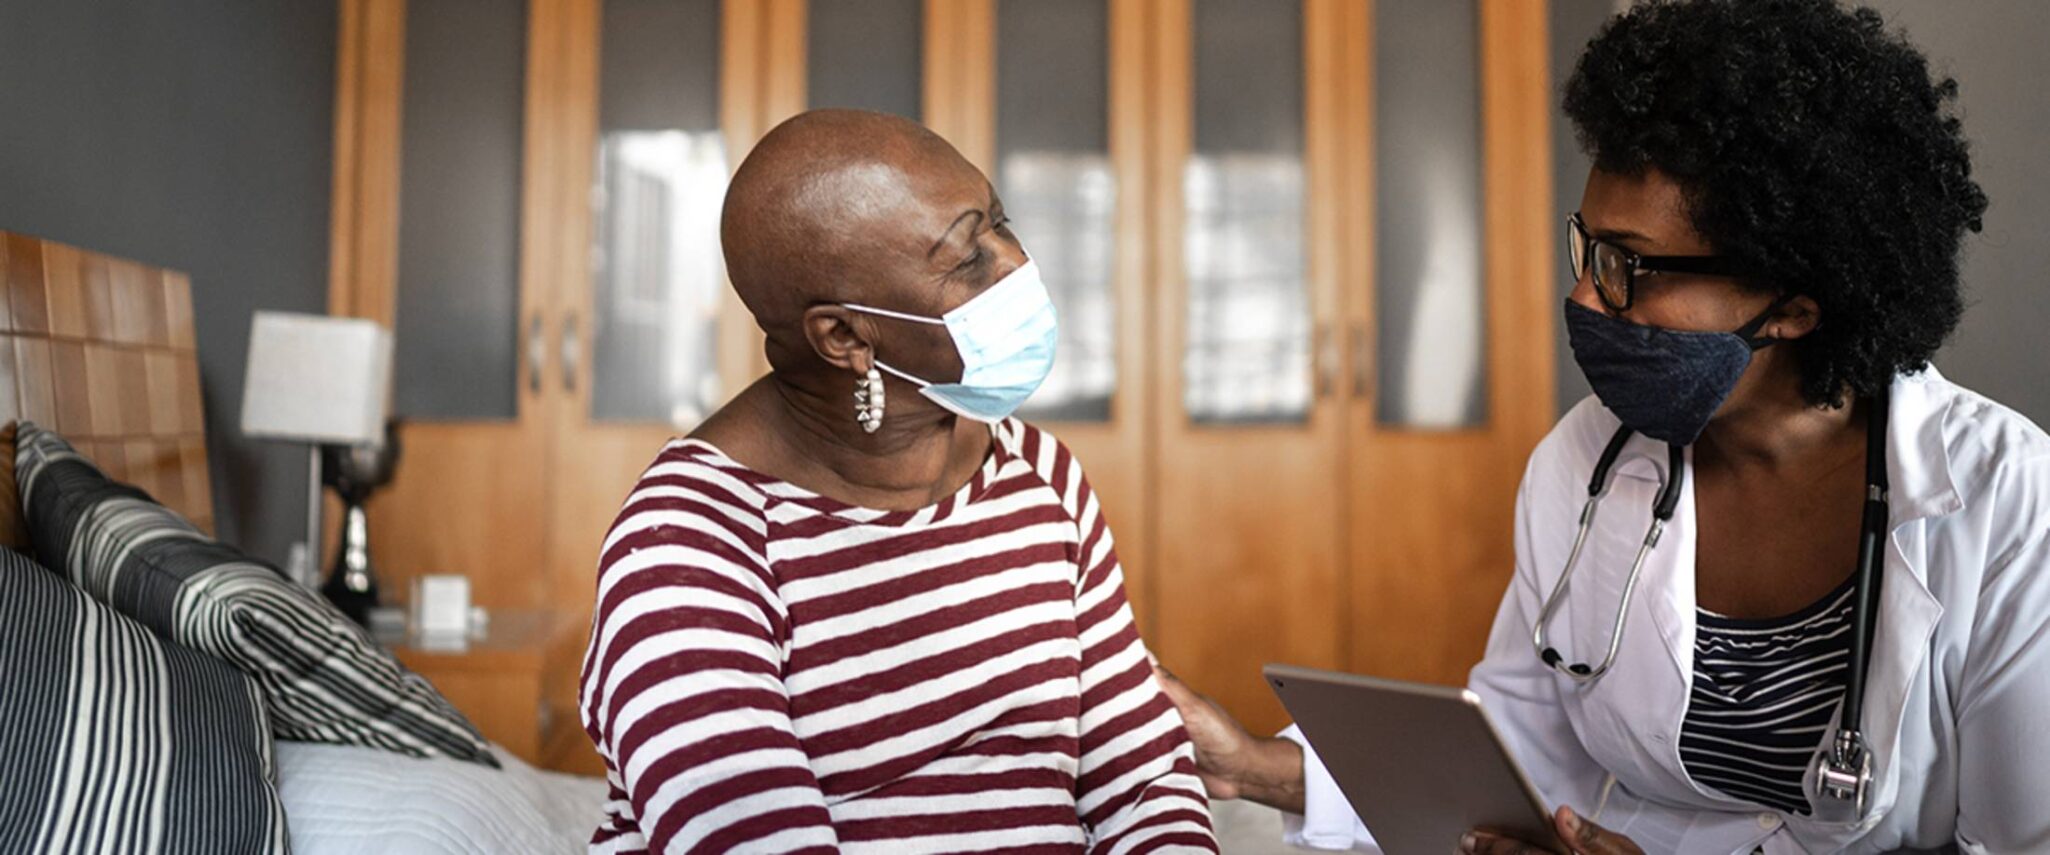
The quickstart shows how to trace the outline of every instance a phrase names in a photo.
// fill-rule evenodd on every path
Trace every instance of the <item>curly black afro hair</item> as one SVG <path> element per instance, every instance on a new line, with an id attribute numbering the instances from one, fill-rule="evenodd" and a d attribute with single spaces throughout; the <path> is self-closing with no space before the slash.
<path id="1" fill-rule="evenodd" d="M 1933 80 L 1926 57 L 1869 8 L 1849 9 L 1832 0 L 1650 0 L 1613 19 L 1590 41 L 1564 91 L 1564 109 L 1598 170 L 1635 176 L 1650 167 L 1672 177 L 1683 189 L 1691 222 L 1717 252 L 1763 274 L 1752 286 L 1812 297 L 1822 309 L 1821 326 L 1796 343 L 1804 397 L 1816 405 L 1841 406 L 1844 392 L 1871 394 L 1900 373 L 1921 369 L 1953 330 L 1962 312 L 1958 259 L 1964 230 L 1979 231 L 1988 200 L 1974 180 L 1960 121 L 1949 111 L 1958 89 L 1953 79 Z"/>

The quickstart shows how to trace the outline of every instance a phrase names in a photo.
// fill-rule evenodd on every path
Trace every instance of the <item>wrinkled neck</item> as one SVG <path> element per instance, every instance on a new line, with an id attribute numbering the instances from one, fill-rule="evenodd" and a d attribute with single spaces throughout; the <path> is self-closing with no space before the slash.
<path id="1" fill-rule="evenodd" d="M 793 382 L 779 375 L 772 375 L 774 407 L 780 412 L 771 422 L 786 446 L 795 449 L 814 466 L 828 470 L 836 480 L 865 492 L 910 496 L 928 496 L 934 501 L 952 493 L 958 485 L 947 483 L 949 464 L 955 458 L 962 433 L 955 416 L 934 406 L 920 406 L 916 398 L 887 407 L 883 426 L 874 433 L 866 433 L 854 417 L 852 375 L 836 372 L 848 378 L 845 389 L 836 395 L 817 387 L 832 385 L 828 377 L 812 382 Z"/>

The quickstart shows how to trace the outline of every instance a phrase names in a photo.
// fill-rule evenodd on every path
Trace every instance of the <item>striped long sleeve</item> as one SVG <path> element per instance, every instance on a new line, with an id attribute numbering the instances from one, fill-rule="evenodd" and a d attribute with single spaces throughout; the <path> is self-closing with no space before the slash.
<path id="1" fill-rule="evenodd" d="M 1077 627 L 1082 650 L 1081 770 L 1077 807 L 1090 834 L 1090 852 L 1121 853 L 1176 849 L 1216 852 L 1206 796 L 1196 773 L 1193 750 L 1177 711 L 1151 677 L 1150 659 L 1133 621 L 1111 532 L 1085 474 L 1064 445 L 1051 442 L 1050 482 L 1077 525 L 1078 535 Z"/>
<path id="2" fill-rule="evenodd" d="M 597 620 L 583 684 L 583 722 L 608 766 L 614 804 L 593 842 L 593 851 L 720 852 L 736 851 L 837 851 L 823 794 L 793 731 L 781 671 L 787 620 L 761 558 L 764 533 L 760 517 L 750 518 L 733 482 L 702 466 L 666 453 L 634 490 L 603 547 Z"/>

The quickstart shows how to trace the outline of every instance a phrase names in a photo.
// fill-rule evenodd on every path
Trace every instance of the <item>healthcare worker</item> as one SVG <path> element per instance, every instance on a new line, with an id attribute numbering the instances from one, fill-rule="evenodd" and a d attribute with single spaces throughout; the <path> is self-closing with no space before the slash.
<path id="1" fill-rule="evenodd" d="M 1595 165 L 1565 230 L 1578 283 L 1563 310 L 1574 355 L 1596 394 L 1570 411 L 1532 454 L 1517 500 L 1514 573 L 1471 685 L 1555 814 L 1559 836 L 1578 852 L 2050 851 L 2050 438 L 2023 416 L 1944 379 L 1928 362 L 1962 314 L 1958 252 L 1988 203 L 1973 179 L 1950 80 L 1932 80 L 1925 57 L 1872 13 L 1824 0 L 1683 0 L 1638 4 L 1592 39 L 1565 89 L 1565 107 Z M 1197 744 L 1199 765 L 1213 797 L 1256 799 L 1297 813 L 1288 830 L 1297 843 L 1344 848 L 1370 839 L 1321 765 L 1295 734 L 1260 740 L 1163 672 Z M 1538 852 L 1537 846 L 1476 831 L 1445 845 L 1471 852 Z M 2050 373 L 2050 358 L 2019 370 Z"/>

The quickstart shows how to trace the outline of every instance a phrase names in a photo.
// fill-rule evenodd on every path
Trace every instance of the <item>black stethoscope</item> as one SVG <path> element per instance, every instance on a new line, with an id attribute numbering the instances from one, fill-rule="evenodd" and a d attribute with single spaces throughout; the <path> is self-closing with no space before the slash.
<path id="1" fill-rule="evenodd" d="M 1888 519 L 1888 482 L 1884 452 L 1889 398 L 1884 390 L 1869 401 L 1866 455 L 1866 491 L 1853 598 L 1854 610 L 1850 667 L 1835 740 L 1814 763 L 1820 792 L 1836 804 L 1818 807 L 1818 817 L 1844 818 L 1841 808 L 1850 807 L 1852 817 L 1863 815 L 1871 777 L 1871 751 L 1860 730 L 1866 673 L 1876 622 L 1875 617 L 1883 560 L 1882 544 Z M 1626 427 L 1617 430 L 1599 457 L 1588 486 L 1588 494 L 1563 572 L 1542 605 L 1533 634 L 1533 643 L 1543 663 L 1582 685 L 1594 683 L 1610 669 L 1619 651 L 1629 607 L 1645 558 L 1655 547 L 1678 504 L 1684 480 L 1684 448 L 1668 444 L 1668 459 L 1652 509 L 1653 520 L 1637 551 L 1624 587 L 1606 653 L 1599 665 L 1592 668 L 1583 663 L 1563 664 L 1563 656 L 1547 642 L 1547 628 L 1566 591 L 1591 527 L 1600 500 L 1606 492 L 1612 469 L 1634 432 Z"/>

